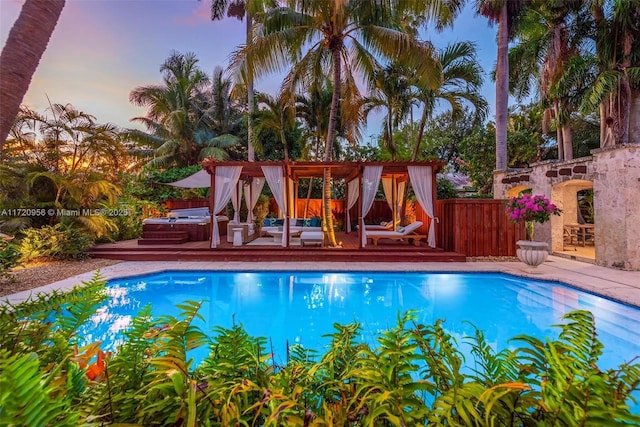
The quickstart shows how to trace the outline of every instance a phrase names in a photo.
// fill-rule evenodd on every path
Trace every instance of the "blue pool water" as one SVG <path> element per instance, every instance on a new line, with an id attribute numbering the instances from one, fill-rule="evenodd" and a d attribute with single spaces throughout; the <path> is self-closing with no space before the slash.
<path id="1" fill-rule="evenodd" d="M 234 321 L 242 324 L 250 335 L 270 338 L 277 362 L 286 360 L 286 343 L 296 343 L 321 351 L 328 341 L 323 335 L 334 332 L 333 324 L 359 321 L 363 327 L 361 340 L 374 345 L 377 333 L 396 325 L 398 313 L 417 309 L 420 322 L 430 324 L 439 319 L 445 320 L 444 328 L 462 344 L 464 337 L 475 333 L 469 322 L 485 332 L 487 341 L 497 350 L 521 344 L 508 341 L 519 334 L 556 338 L 559 330 L 551 325 L 559 323 L 565 313 L 578 309 L 588 310 L 595 314 L 598 337 L 605 345 L 599 368 L 611 368 L 640 355 L 640 309 L 586 293 L 556 282 L 540 281 L 503 274 L 485 273 L 378 273 L 360 272 L 338 273 L 308 272 L 235 272 L 173 271 L 110 281 L 107 287 L 110 297 L 83 332 L 89 341 L 101 340 L 105 349 L 115 350 L 119 335 L 143 306 L 152 303 L 153 315 L 177 315 L 180 311 L 174 306 L 186 300 L 205 301 L 200 313 L 205 319 L 199 326 L 206 332 L 216 326 L 231 327 Z M 192 356 L 197 360 L 206 357 L 208 350 L 204 348 Z"/>

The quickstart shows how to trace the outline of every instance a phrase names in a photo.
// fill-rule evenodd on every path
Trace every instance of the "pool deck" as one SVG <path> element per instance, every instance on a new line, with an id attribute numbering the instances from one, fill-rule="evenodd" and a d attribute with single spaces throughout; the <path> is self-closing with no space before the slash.
<path id="1" fill-rule="evenodd" d="M 603 267 L 550 255 L 548 259 L 543 265 L 533 269 L 519 262 L 431 262 L 427 263 L 405 262 L 386 263 L 380 262 L 249 262 L 242 261 L 220 262 L 172 261 L 127 261 L 104 268 L 100 271 L 106 279 L 125 277 L 169 270 L 251 271 L 266 270 L 301 271 L 389 271 L 412 272 L 501 272 L 544 280 L 559 281 L 589 292 L 640 307 L 640 271 L 625 271 Z M 88 280 L 93 276 L 93 272 L 89 272 L 34 289 L 0 298 L 0 303 L 7 302 L 14 304 L 24 301 L 32 294 L 56 290 L 67 290 Z"/>

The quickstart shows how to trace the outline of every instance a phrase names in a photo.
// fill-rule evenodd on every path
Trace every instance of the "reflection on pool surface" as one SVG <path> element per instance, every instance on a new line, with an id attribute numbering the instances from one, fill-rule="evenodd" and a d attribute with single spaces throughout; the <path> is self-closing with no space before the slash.
<path id="1" fill-rule="evenodd" d="M 444 319 L 444 328 L 462 344 L 464 337 L 475 333 L 471 323 L 485 332 L 487 341 L 498 350 L 517 345 L 508 341 L 518 334 L 528 334 L 540 338 L 557 337 L 558 329 L 553 327 L 565 313 L 580 308 L 594 313 L 599 338 L 605 345 L 599 368 L 611 368 L 640 355 L 640 309 L 586 293 L 556 282 L 546 282 L 503 274 L 473 273 L 376 273 L 360 272 L 338 273 L 306 272 L 232 272 L 177 271 L 113 280 L 108 283 L 109 299 L 82 332 L 89 341 L 102 340 L 104 349 L 115 349 L 118 337 L 144 305 L 151 303 L 153 315 L 176 315 L 181 311 L 174 306 L 186 300 L 205 301 L 200 311 L 205 320 L 199 326 L 205 331 L 210 331 L 216 326 L 231 327 L 234 321 L 242 324 L 250 335 L 267 337 L 273 345 L 276 359 L 281 362 L 286 359 L 286 343 L 296 343 L 321 351 L 328 341 L 323 335 L 334 332 L 333 323 L 347 324 L 358 320 L 362 325 L 361 340 L 374 345 L 377 333 L 396 325 L 398 313 L 417 309 L 419 323 L 433 324 L 437 319 Z M 207 349 L 193 355 L 197 359 L 206 357 Z"/>

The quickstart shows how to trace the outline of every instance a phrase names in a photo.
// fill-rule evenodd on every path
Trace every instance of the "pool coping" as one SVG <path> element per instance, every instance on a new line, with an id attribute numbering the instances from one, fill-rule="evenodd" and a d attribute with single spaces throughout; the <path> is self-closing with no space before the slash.
<path id="1" fill-rule="evenodd" d="M 343 263 L 339 262 L 254 262 L 236 261 L 232 262 L 182 261 L 127 261 L 102 268 L 100 272 L 105 279 L 123 278 L 171 270 L 230 271 L 320 271 L 364 271 L 419 272 L 490 272 L 503 273 L 543 280 L 561 282 L 587 292 L 631 305 L 640 308 L 640 272 L 617 270 L 551 255 L 540 267 L 532 268 L 518 262 L 468 262 L 428 263 L 402 262 L 398 263 L 362 262 Z M 18 304 L 39 293 L 45 293 L 55 290 L 68 290 L 92 278 L 94 270 L 37 288 L 1 297 L 0 303 Z"/>

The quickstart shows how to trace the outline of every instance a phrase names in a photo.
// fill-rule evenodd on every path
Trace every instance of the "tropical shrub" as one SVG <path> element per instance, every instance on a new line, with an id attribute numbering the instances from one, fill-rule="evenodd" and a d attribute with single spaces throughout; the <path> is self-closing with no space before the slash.
<path id="1" fill-rule="evenodd" d="M 454 184 L 449 180 L 445 178 L 437 180 L 436 184 L 437 192 L 437 196 L 438 200 L 454 199 L 458 197 L 458 193 L 456 189 Z"/>
<path id="2" fill-rule="evenodd" d="M 198 425 L 225 426 L 405 426 L 428 425 L 470 426 L 511 426 L 638 425 L 640 416 L 629 407 L 640 386 L 640 364 L 635 359 L 613 369 L 601 370 L 597 364 L 602 351 L 592 314 L 577 310 L 566 315 L 557 338 L 543 341 L 526 335 L 513 338 L 513 348 L 496 352 L 480 331 L 465 339 L 471 348 L 472 360 L 466 362 L 455 339 L 445 330 L 442 320 L 432 325 L 420 324 L 414 312 L 399 315 L 396 325 L 379 335 L 375 346 L 360 342 L 362 331 L 359 324 L 336 325 L 323 354 L 292 345 L 283 364 L 276 363 L 278 356 L 269 351 L 266 338 L 249 336 L 240 324 L 228 328 L 215 327 L 211 338 L 195 325 L 201 303 L 187 300 L 179 306 L 181 315 L 154 317 L 150 306 L 144 307 L 128 328 L 116 354 L 103 353 L 99 343 L 83 343 L 79 328 L 91 316 L 104 296 L 101 277 L 97 276 L 84 287 L 46 297 L 41 295 L 21 305 L 0 307 L 0 381 L 0 422 L 19 425 L 77 425 L 108 424 L 193 426 Z M 197 348 L 210 348 L 209 356 L 196 366 L 187 351 Z M 26 391 L 12 394 L 9 389 Z"/>
<path id="3" fill-rule="evenodd" d="M 45 226 L 38 229 L 34 228 L 28 229 L 23 231 L 24 236 L 20 242 L 19 250 L 21 254 L 21 261 L 27 261 L 38 259 L 52 260 L 83 259 L 88 256 L 86 252 L 93 244 L 91 238 L 75 228 L 61 224 L 57 224 L 54 226 Z"/>
<path id="4" fill-rule="evenodd" d="M 10 274 L 11 269 L 16 266 L 19 265 L 20 253 L 14 244 L 12 244 L 3 240 L 0 240 L 0 279 Z"/>

